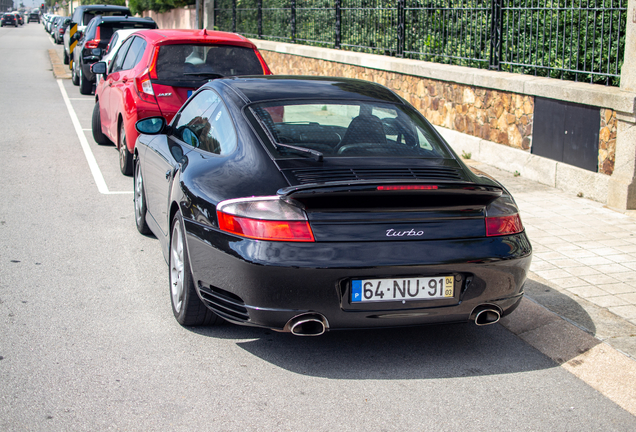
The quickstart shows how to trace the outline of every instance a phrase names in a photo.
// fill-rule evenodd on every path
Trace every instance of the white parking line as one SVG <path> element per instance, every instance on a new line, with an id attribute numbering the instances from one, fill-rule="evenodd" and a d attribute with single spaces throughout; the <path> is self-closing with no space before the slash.
<path id="1" fill-rule="evenodd" d="M 83 150 L 90 169 L 99 192 L 103 194 L 132 194 L 134 191 L 109 191 L 103 176 L 101 172 L 87 140 L 78 118 L 72 106 L 67 93 L 63 85 L 62 80 L 58 79 L 57 81 L 70 116 L 77 135 Z"/>

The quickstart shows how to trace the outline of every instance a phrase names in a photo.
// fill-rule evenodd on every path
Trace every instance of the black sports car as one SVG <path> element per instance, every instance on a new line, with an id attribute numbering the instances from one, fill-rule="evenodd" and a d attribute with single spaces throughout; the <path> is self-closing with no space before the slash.
<path id="1" fill-rule="evenodd" d="M 220 317 L 235 323 L 265 327 L 300 335 L 318 335 L 329 329 L 386 327 L 473 321 L 480 325 L 493 323 L 514 310 L 521 300 L 532 251 L 512 197 L 502 185 L 486 175 L 468 168 L 435 130 L 411 105 L 382 85 L 352 79 L 272 76 L 223 78 L 208 82 L 187 101 L 168 126 L 161 116 L 138 121 L 139 136 L 135 150 L 135 214 L 138 231 L 157 235 L 168 263 L 173 313 L 182 325 L 214 324 Z"/>

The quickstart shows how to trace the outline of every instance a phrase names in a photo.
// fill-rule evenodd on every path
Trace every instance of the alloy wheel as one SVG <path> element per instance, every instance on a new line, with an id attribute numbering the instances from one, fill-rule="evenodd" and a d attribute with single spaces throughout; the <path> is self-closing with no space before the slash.
<path id="1" fill-rule="evenodd" d="M 141 172 L 137 162 L 135 170 L 135 189 L 134 194 L 135 216 L 138 227 L 143 223 L 142 217 L 143 199 L 143 188 Z"/>
<path id="2" fill-rule="evenodd" d="M 170 286 L 172 299 L 172 303 L 176 313 L 178 314 L 183 306 L 184 294 L 184 250 L 183 237 L 180 223 L 177 221 L 174 225 L 171 239 L 170 262 Z"/>

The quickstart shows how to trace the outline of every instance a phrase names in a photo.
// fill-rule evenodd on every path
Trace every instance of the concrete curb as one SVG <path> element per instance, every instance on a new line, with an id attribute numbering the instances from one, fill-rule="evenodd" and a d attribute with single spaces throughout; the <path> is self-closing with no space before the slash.
<path id="1" fill-rule="evenodd" d="M 71 79 L 71 74 L 67 67 L 63 63 L 59 57 L 55 49 L 49 49 L 48 52 L 51 63 L 53 74 L 56 79 Z"/>
<path id="2" fill-rule="evenodd" d="M 543 157 L 524 151 L 439 126 L 434 126 L 458 155 L 471 154 L 471 159 L 482 161 L 499 169 L 513 173 L 516 172 L 525 178 L 577 195 L 583 196 L 598 202 L 607 203 L 610 176 L 601 173 L 597 173 Z"/>
<path id="3" fill-rule="evenodd" d="M 631 414 L 636 416 L 636 363 L 625 355 L 563 319 L 526 296 L 516 311 L 500 321 L 501 325 L 568 371 L 598 391 Z"/>

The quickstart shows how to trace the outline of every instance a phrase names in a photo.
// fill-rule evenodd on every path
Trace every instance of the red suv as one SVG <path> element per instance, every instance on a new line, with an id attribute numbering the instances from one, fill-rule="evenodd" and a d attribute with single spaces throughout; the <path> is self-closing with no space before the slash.
<path id="1" fill-rule="evenodd" d="M 142 30 L 130 36 L 121 46 L 107 70 L 104 62 L 95 63 L 92 68 L 93 72 L 105 75 L 96 88 L 95 96 L 96 100 L 92 120 L 93 137 L 98 144 L 116 143 L 119 150 L 120 168 L 123 174 L 132 175 L 132 156 L 137 136 L 135 124 L 139 119 L 155 116 L 162 116 L 169 122 L 192 93 L 206 82 L 219 77 L 242 75 L 271 75 L 270 70 L 253 43 L 238 34 L 203 30 Z"/>

